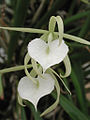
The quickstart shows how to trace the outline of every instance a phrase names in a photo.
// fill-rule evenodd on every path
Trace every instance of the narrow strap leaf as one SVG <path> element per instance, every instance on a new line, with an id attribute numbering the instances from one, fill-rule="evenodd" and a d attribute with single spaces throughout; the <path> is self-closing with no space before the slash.
<path id="1" fill-rule="evenodd" d="M 30 76 L 31 76 L 35 78 L 37 74 L 35 70 L 33 68 L 30 72 Z"/>
<path id="2" fill-rule="evenodd" d="M 57 93 L 57 98 L 54 104 L 52 105 L 47 109 L 40 115 L 41 117 L 55 109 L 59 102 L 60 92 L 60 87 L 58 82 L 56 78 L 52 72 L 50 70 L 49 72 L 54 79 L 55 81 L 55 85 Z"/>
<path id="3" fill-rule="evenodd" d="M 30 59 L 30 57 L 28 53 L 27 53 L 24 59 L 25 71 L 25 72 L 29 79 L 33 81 L 33 83 L 38 84 L 34 79 L 34 78 L 30 76 L 30 74 L 27 69 L 27 65 Z"/>
<path id="4" fill-rule="evenodd" d="M 0 99 L 1 97 L 3 100 L 4 95 L 3 97 L 4 92 L 3 91 L 3 86 L 1 77 L 1 73 L 0 76 Z"/>
<path id="5" fill-rule="evenodd" d="M 39 38 L 47 42 L 48 40 L 48 34 L 50 33 L 46 33 L 44 34 Z"/>
<path id="6" fill-rule="evenodd" d="M 71 92 L 70 91 L 62 79 L 53 69 L 49 68 L 49 70 L 53 72 L 61 81 L 66 89 L 69 93 L 71 96 Z"/>
<path id="7" fill-rule="evenodd" d="M 63 60 L 66 70 L 66 71 L 64 75 L 60 74 L 61 77 L 63 78 L 68 77 L 71 73 L 71 65 L 68 55 L 63 59 L 65 60 Z"/>

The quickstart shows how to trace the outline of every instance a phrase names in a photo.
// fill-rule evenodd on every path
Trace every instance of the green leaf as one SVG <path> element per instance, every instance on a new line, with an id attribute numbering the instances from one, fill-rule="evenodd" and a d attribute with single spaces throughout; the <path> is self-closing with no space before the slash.
<path id="1" fill-rule="evenodd" d="M 86 115 L 79 110 L 72 102 L 62 95 L 60 95 L 60 102 L 59 103 L 68 114 L 72 119 L 73 120 L 89 120 Z M 52 95 L 55 99 L 56 98 L 56 94 L 54 93 L 52 93 Z"/>
<path id="2" fill-rule="evenodd" d="M 0 75 L 0 97 L 2 100 L 4 96 L 3 95 L 3 87 L 2 83 L 1 74 Z"/>
<path id="3" fill-rule="evenodd" d="M 21 120 L 27 120 L 25 111 L 23 107 L 21 107 Z"/>
<path id="4" fill-rule="evenodd" d="M 75 60 L 73 63 L 73 64 L 71 76 L 72 81 L 75 88 L 76 93 L 78 100 L 80 108 L 85 114 L 89 114 L 88 113 L 86 105 L 85 91 L 84 88 L 84 81 L 83 74 L 81 70 L 81 67 L 79 62 L 79 60 L 77 64 Z"/>
<path id="5" fill-rule="evenodd" d="M 85 37 L 89 31 L 90 25 L 90 10 L 87 17 L 87 20 L 86 18 L 85 22 L 81 28 L 83 29 L 80 30 L 79 37 Z"/>
<path id="6" fill-rule="evenodd" d="M 30 0 L 18 0 L 17 3 L 16 8 L 14 12 L 14 17 L 12 26 L 16 26 L 14 27 L 18 26 L 22 26 L 24 23 L 26 16 L 27 11 L 29 4 Z M 16 48 L 18 39 L 20 34 L 19 32 L 12 32 L 11 34 L 10 41 L 8 49 L 8 61 L 11 62 L 13 54 Z"/>
<path id="7" fill-rule="evenodd" d="M 35 108 L 30 102 L 26 101 L 25 102 L 25 103 L 30 109 L 31 110 L 34 117 L 34 120 L 44 120 L 40 117 L 40 113 L 39 112 L 35 110 Z"/>
<path id="8" fill-rule="evenodd" d="M 88 15 L 90 11 L 80 12 L 80 13 L 78 13 L 76 15 L 73 15 L 73 16 L 69 17 L 67 19 L 64 20 L 64 24 L 67 25 L 69 24 L 70 25 L 72 22 L 75 22 L 77 20 L 81 18 L 88 16 Z M 71 23 L 69 24 L 69 23 Z"/>
<path id="9" fill-rule="evenodd" d="M 56 13 L 57 10 L 64 7 L 64 4 L 67 3 L 68 5 L 68 1 L 64 0 L 63 1 L 62 3 L 62 0 L 55 0 L 52 5 L 49 11 L 44 14 L 42 18 L 40 18 L 39 22 L 36 22 L 38 23 L 34 26 L 37 28 L 39 28 L 43 25 L 46 24 L 51 16 Z"/>

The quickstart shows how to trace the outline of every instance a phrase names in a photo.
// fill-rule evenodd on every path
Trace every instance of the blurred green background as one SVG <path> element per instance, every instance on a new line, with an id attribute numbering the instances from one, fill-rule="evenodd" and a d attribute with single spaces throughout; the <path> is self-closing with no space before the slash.
<path id="1" fill-rule="evenodd" d="M 17 86 L 19 79 L 25 75 L 24 71 L 8 73 L 2 76 L 2 79 L 0 75 L 0 120 L 90 120 L 90 46 L 83 45 L 69 40 L 65 39 L 66 43 L 69 47 L 70 50 L 69 53 L 70 58 L 72 66 L 72 72 L 70 76 L 70 77 L 64 79 L 65 82 L 69 88 L 72 94 L 71 96 L 67 93 L 62 83 L 60 83 L 61 91 L 60 100 L 59 104 L 54 111 L 53 111 L 47 115 L 46 115 L 42 118 L 40 118 L 40 113 L 46 109 L 48 107 L 55 101 L 56 97 L 56 93 L 55 91 L 50 95 L 44 97 L 39 101 L 38 108 L 38 112 L 36 112 L 32 104 L 30 103 L 26 102 L 27 106 L 26 107 L 22 107 L 18 104 L 17 97 Z M 0 0 L 0 26 L 4 26 L 25 27 L 39 28 L 44 29 L 48 29 L 48 25 L 49 19 L 52 15 L 57 16 L 57 15 L 61 16 L 64 22 L 64 32 L 70 34 L 81 37 L 90 41 L 90 3 L 86 0 L 32 0 Z M 37 37 L 40 37 L 40 34 L 33 34 L 18 32 L 13 32 L 4 30 L 0 30 L 0 69 L 1 69 L 13 66 L 22 65 L 23 63 L 24 57 L 27 51 L 27 46 L 28 42 Z M 54 67 L 55 71 L 60 74 L 61 69 L 64 71 L 63 63 L 61 63 L 61 64 Z M 56 30 L 57 32 L 57 27 Z"/>

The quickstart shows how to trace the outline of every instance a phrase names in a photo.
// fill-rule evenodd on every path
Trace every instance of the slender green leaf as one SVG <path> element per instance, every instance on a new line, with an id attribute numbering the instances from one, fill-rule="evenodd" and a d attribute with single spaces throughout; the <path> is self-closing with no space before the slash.
<path id="1" fill-rule="evenodd" d="M 26 115 L 24 108 L 25 107 L 21 107 L 21 120 L 27 120 Z"/>
<path id="2" fill-rule="evenodd" d="M 88 114 L 86 104 L 85 94 L 84 85 L 84 80 L 83 75 L 81 69 L 81 67 L 78 60 L 78 63 L 76 63 L 76 60 L 73 64 L 71 76 L 72 81 L 75 88 L 78 100 L 81 110 L 86 114 Z"/>
<path id="3" fill-rule="evenodd" d="M 36 111 L 34 106 L 29 102 L 25 101 L 26 104 L 30 109 L 31 110 L 34 117 L 34 120 L 44 120 L 40 117 L 40 113 L 37 111 Z"/>
<path id="4" fill-rule="evenodd" d="M 73 120 L 89 120 L 87 116 L 80 111 L 73 103 L 72 105 L 72 102 L 62 95 L 60 95 L 60 102 L 59 103 L 68 114 L 72 119 Z M 54 93 L 52 93 L 52 95 L 55 99 L 56 98 L 56 94 Z"/>
<path id="5" fill-rule="evenodd" d="M 18 26 L 22 26 L 24 24 L 25 16 L 26 18 L 27 9 L 29 5 L 30 0 L 18 0 L 17 2 L 16 9 L 14 15 L 13 26 L 16 26 L 14 27 Z M 8 49 L 8 60 L 10 63 L 13 55 L 14 50 L 15 51 L 17 44 L 18 39 L 20 34 L 19 32 L 12 32 L 11 34 L 10 41 Z"/>
<path id="6" fill-rule="evenodd" d="M 88 16 L 88 15 L 90 11 L 87 11 L 78 13 L 77 14 L 67 18 L 67 19 L 64 20 L 64 24 L 67 25 L 69 24 L 70 25 L 69 23 L 73 22 L 81 18 Z"/>
<path id="7" fill-rule="evenodd" d="M 81 30 L 79 34 L 79 37 L 85 37 L 88 31 L 89 31 L 90 25 L 90 12 L 89 10 L 88 16 L 84 25 L 83 25 Z"/>
<path id="8" fill-rule="evenodd" d="M 79 51 L 78 50 L 78 55 L 77 52 L 73 54 L 72 54 L 71 58 L 76 61 L 80 60 L 82 64 L 88 61 L 90 61 L 90 54 L 87 50 L 83 49 Z"/>
<path id="9" fill-rule="evenodd" d="M 4 99 L 3 98 L 3 87 L 2 83 L 1 74 L 0 75 L 0 98 Z"/>
<path id="10" fill-rule="evenodd" d="M 49 11 L 44 14 L 46 15 L 42 15 L 44 16 L 39 20 L 41 21 L 37 22 L 38 23 L 34 26 L 37 28 L 41 27 L 42 25 L 47 23 L 50 17 L 59 9 L 63 7 L 66 2 L 66 0 L 63 0 L 63 3 L 62 0 L 55 0 L 57 1 L 53 2 L 52 6 Z M 67 4 L 68 2 L 68 0 L 67 0 Z"/>

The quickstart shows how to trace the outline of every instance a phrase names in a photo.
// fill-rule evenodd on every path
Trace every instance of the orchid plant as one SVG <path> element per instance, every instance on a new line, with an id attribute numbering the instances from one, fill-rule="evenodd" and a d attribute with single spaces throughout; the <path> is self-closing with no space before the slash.
<path id="1" fill-rule="evenodd" d="M 23 101 L 26 100 L 30 101 L 35 107 L 36 111 L 38 102 L 42 97 L 51 93 L 54 89 L 55 86 L 57 93 L 57 98 L 54 104 L 52 105 L 41 114 L 41 116 L 42 116 L 48 113 L 54 109 L 55 109 L 59 101 L 60 93 L 60 87 L 58 82 L 55 76 L 59 77 L 59 78 L 62 82 L 69 93 L 71 94 L 71 93 L 67 87 L 62 79 L 63 77 L 67 77 L 70 75 L 71 71 L 71 66 L 70 61 L 68 55 L 69 49 L 63 38 L 66 38 L 74 41 L 79 42 L 83 44 L 90 45 L 90 42 L 87 41 L 83 39 L 72 35 L 66 34 L 64 32 L 64 27 L 62 18 L 59 16 L 53 16 L 50 18 L 49 25 L 49 30 L 36 29 L 30 28 L 20 28 L 4 27 L 0 27 L 2 29 L 18 31 L 32 33 L 44 34 L 39 38 L 35 38 L 34 40 L 30 41 L 27 47 L 27 53 L 24 59 L 24 65 L 16 67 L 9 68 L 1 70 L 0 69 L 0 74 L 2 74 L 8 72 L 20 70 L 24 69 L 25 71 L 26 76 L 25 76 L 19 80 L 17 91 L 18 89 L 18 100 L 21 105 L 24 106 Z M 66 70 L 66 71 L 64 75 L 60 74 L 60 75 L 55 72 L 51 67 L 62 62 L 62 60 L 65 66 Z M 55 32 L 56 22 L 58 27 L 58 32 Z M 28 68 L 32 68 L 32 69 L 29 74 Z M 28 64 L 30 60 L 31 60 L 31 64 Z"/>

